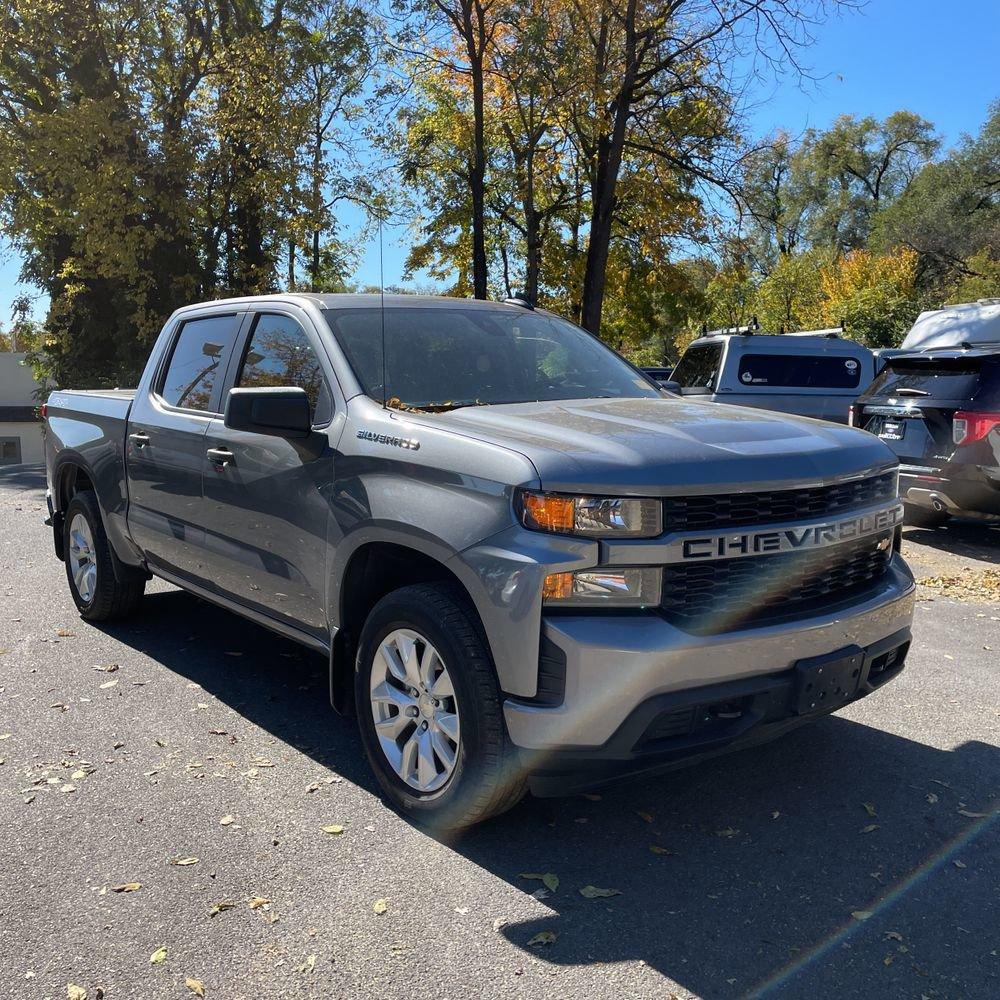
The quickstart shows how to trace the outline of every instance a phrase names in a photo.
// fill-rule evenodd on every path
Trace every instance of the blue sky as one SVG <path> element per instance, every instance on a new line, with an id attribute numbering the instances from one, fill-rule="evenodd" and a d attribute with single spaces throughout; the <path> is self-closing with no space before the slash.
<path id="1" fill-rule="evenodd" d="M 950 146 L 964 133 L 976 133 L 985 119 L 990 103 L 1000 97 L 1000 77 L 996 70 L 1000 41 L 1000 3 L 996 0 L 958 0 L 949 4 L 936 0 L 872 0 L 863 10 L 835 16 L 816 29 L 816 43 L 802 58 L 818 81 L 801 85 L 787 80 L 761 89 L 751 115 L 751 126 L 759 136 L 781 127 L 795 136 L 809 127 L 826 127 L 838 114 L 871 115 L 881 118 L 903 107 L 932 121 Z M 20 262 L 10 248 L 0 248 L 0 324 L 8 324 L 12 299 L 20 292 L 16 282 Z M 385 234 L 385 283 L 401 283 L 406 232 L 387 230 Z M 378 283 L 379 265 L 377 240 L 366 247 L 356 279 L 364 284 Z M 358 216 L 344 216 L 346 226 L 361 225 Z M 44 303 L 39 303 L 35 312 L 44 312 Z"/>

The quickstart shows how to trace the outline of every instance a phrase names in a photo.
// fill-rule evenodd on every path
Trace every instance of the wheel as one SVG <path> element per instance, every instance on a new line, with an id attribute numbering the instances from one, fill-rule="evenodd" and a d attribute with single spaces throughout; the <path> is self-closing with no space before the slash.
<path id="1" fill-rule="evenodd" d="M 82 617 L 90 621 L 103 621 L 122 617 L 132 612 L 143 595 L 146 580 L 138 578 L 119 562 L 108 541 L 101 517 L 96 495 L 90 490 L 75 493 L 66 509 L 64 519 L 64 547 L 66 571 L 71 593 Z"/>
<path id="2" fill-rule="evenodd" d="M 942 526 L 950 521 L 951 515 L 946 511 L 938 511 L 932 508 L 906 503 L 904 503 L 904 524 L 926 528 L 934 528 Z"/>
<path id="3" fill-rule="evenodd" d="M 511 807 L 526 793 L 525 777 L 504 723 L 499 688 L 490 653 L 472 613 L 456 589 L 440 583 L 403 587 L 380 600 L 370 613 L 361 634 L 355 668 L 355 696 L 362 743 L 383 793 L 395 807 L 440 830 L 464 828 Z"/>

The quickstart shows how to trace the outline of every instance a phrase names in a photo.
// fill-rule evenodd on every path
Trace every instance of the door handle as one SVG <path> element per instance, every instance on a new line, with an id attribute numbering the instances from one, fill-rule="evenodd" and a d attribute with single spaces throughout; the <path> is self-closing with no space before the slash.
<path id="1" fill-rule="evenodd" d="M 222 468 L 230 464 L 234 461 L 234 454 L 227 448 L 209 448 L 206 453 L 210 461 L 218 468 Z"/>
<path id="2" fill-rule="evenodd" d="M 149 436 L 143 432 L 136 432 L 129 435 L 129 439 L 135 447 L 135 448 L 140 449 L 149 444 L 150 440 Z"/>

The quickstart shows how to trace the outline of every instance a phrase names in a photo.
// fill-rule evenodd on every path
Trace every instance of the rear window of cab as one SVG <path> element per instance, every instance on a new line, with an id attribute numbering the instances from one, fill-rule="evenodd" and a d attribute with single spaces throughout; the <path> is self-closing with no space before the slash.
<path id="1" fill-rule="evenodd" d="M 857 389 L 860 385 L 863 373 L 862 364 L 856 357 L 844 355 L 743 354 L 740 358 L 737 377 L 742 386 L 772 388 Z"/>

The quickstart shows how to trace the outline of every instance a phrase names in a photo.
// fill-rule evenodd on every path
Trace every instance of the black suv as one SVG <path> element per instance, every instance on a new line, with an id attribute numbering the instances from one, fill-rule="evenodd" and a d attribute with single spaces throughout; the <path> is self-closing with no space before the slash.
<path id="1" fill-rule="evenodd" d="M 850 422 L 882 438 L 900 458 L 900 496 L 905 502 L 907 522 L 927 527 L 945 523 L 952 514 L 1000 519 L 1000 344 L 977 347 L 936 349 L 893 356 L 871 386 L 856 400 Z"/>

